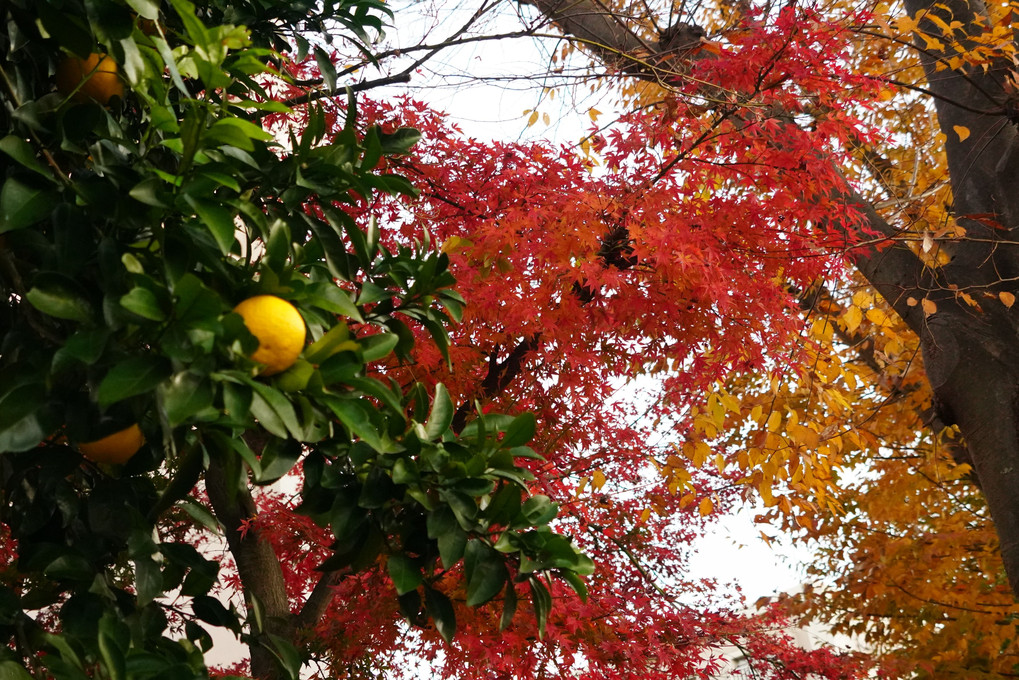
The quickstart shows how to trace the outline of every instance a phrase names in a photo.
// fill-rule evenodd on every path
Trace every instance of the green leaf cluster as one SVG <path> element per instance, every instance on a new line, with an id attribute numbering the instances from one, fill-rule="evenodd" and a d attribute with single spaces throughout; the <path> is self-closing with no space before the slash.
<path id="1" fill-rule="evenodd" d="M 405 405 L 409 420 L 394 410 L 389 416 L 407 427 L 395 441 L 372 444 L 364 440 L 318 446 L 306 459 L 301 511 L 333 531 L 332 556 L 320 568 L 329 571 L 357 571 L 384 558 L 404 614 L 413 621 L 432 618 L 441 634 L 449 640 L 456 628 L 454 608 L 437 584 L 449 570 L 462 566 L 468 607 L 486 603 L 504 590 L 504 626 L 512 619 L 516 600 L 514 582 L 530 581 L 533 587 L 544 588 L 537 577 L 538 572 L 557 572 L 583 596 L 587 594 L 580 576 L 591 573 L 594 564 L 565 537 L 552 532 L 547 524 L 556 517 L 557 507 L 546 496 L 528 496 L 532 474 L 517 460 L 540 458 L 526 444 L 534 433 L 534 418 L 530 413 L 513 418 L 488 414 L 474 421 L 458 436 L 449 429 L 454 414 L 451 400 L 440 383 L 429 407 L 426 393 L 420 384 L 409 392 Z M 539 608 L 541 623 L 548 610 Z"/>

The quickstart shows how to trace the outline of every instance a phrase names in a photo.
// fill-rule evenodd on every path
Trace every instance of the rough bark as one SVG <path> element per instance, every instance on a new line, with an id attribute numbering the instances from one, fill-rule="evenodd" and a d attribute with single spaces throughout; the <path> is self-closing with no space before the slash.
<path id="1" fill-rule="evenodd" d="M 1013 350 L 1017 339 L 1017 316 L 992 300 L 979 312 L 961 300 L 958 293 L 1014 291 L 1019 277 L 1016 242 L 1019 229 L 1019 140 L 1014 124 L 1019 107 L 1002 83 L 1009 68 L 937 68 L 946 55 L 925 48 L 919 50 L 940 125 L 947 138 L 946 147 L 956 220 L 967 229 L 968 238 L 955 246 L 952 261 L 937 271 L 924 266 L 909 248 L 894 240 L 895 233 L 872 206 L 848 185 L 843 198 L 866 218 L 866 224 L 831 225 L 858 232 L 864 225 L 871 234 L 855 233 L 860 241 L 871 242 L 875 233 L 887 236 L 887 242 L 851 250 L 849 256 L 856 267 L 920 337 L 927 373 L 935 395 L 939 420 L 959 424 L 999 535 L 1003 559 L 1013 591 L 1019 594 L 1019 449 L 1019 360 Z M 639 37 L 597 0 L 529 0 L 565 34 L 575 37 L 615 70 L 646 76 L 651 63 L 659 74 L 684 72 L 683 59 L 696 58 L 696 49 L 666 50 Z M 980 0 L 906 0 L 907 12 L 920 18 L 920 29 L 940 37 L 940 31 L 929 18 L 935 12 L 948 22 L 960 20 L 965 28 L 954 36 L 941 37 L 953 56 L 952 37 L 965 44 L 980 30 L 976 15 L 988 16 Z M 937 312 L 927 317 L 915 301 L 926 297 L 937 304 Z M 971 132 L 964 141 L 955 131 L 957 125 Z"/>
<path id="2" fill-rule="evenodd" d="M 244 521 L 255 518 L 258 512 L 246 485 L 239 485 L 233 480 L 228 479 L 221 465 L 214 461 L 206 473 L 206 489 L 213 509 L 224 529 L 229 548 L 237 564 L 238 574 L 243 585 L 245 600 L 250 612 L 256 600 L 262 613 L 263 628 L 249 643 L 252 676 L 258 680 L 276 680 L 281 677 L 279 668 L 270 648 L 271 644 L 266 634 L 274 635 L 290 641 L 293 637 L 295 622 L 290 610 L 286 588 L 280 563 L 269 541 L 261 536 L 256 527 L 242 531 Z"/>
<path id="3" fill-rule="evenodd" d="M 939 310 L 916 329 L 920 335 L 927 373 L 944 419 L 956 422 L 964 436 L 999 535 L 1002 555 L 1013 591 L 1019 595 L 1019 447 L 1019 413 L 1016 409 L 1016 396 L 1019 391 L 1019 367 L 1014 350 L 1017 337 L 1016 316 L 1003 305 L 991 302 L 979 313 L 958 299 L 953 290 L 931 290 Z M 966 292 L 999 291 L 1013 288 L 1018 267 L 1014 237 L 1019 228 L 1016 191 L 1016 129 L 1007 117 L 1008 96 L 1002 85 L 1002 69 L 937 69 L 937 62 L 948 55 L 927 50 L 920 53 L 941 128 L 947 139 L 946 147 L 956 218 L 967 230 L 968 239 L 956 248 L 952 261 L 943 267 L 943 283 Z M 975 14 L 988 15 L 982 1 L 951 0 L 947 3 L 907 0 L 907 11 L 916 16 L 928 17 L 937 12 L 961 22 L 970 36 L 978 30 Z M 929 17 L 920 21 L 920 29 L 937 36 L 939 31 Z M 956 125 L 967 128 L 971 135 L 963 141 L 954 131 Z M 968 216 L 991 216 L 975 220 Z"/>

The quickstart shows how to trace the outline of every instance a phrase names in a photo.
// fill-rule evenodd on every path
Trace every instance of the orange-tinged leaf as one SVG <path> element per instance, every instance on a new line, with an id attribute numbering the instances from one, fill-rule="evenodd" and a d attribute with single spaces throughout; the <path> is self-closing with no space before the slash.
<path id="1" fill-rule="evenodd" d="M 918 23 L 908 16 L 904 16 L 899 18 L 895 21 L 895 25 L 898 31 L 903 34 L 909 33 L 915 30 Z"/>
<path id="2" fill-rule="evenodd" d="M 970 135 L 970 131 L 967 127 L 963 126 L 955 125 L 953 129 L 959 137 L 959 141 L 965 141 Z"/>
<path id="3" fill-rule="evenodd" d="M 599 469 L 593 472 L 592 477 L 592 489 L 596 491 L 601 489 L 605 484 L 607 480 L 603 472 Z"/>
<path id="4" fill-rule="evenodd" d="M 907 298 L 906 302 L 907 306 L 912 307 L 916 306 L 920 302 L 915 298 L 911 296 Z"/>
<path id="5" fill-rule="evenodd" d="M 597 122 L 597 118 L 601 115 L 600 111 L 594 108 L 592 108 L 587 112 L 592 122 Z"/>
<path id="6" fill-rule="evenodd" d="M 768 419 L 766 427 L 769 432 L 776 432 L 779 428 L 781 424 L 782 420 L 782 414 L 778 411 L 772 411 Z"/>
<path id="7" fill-rule="evenodd" d="M 706 497 L 701 500 L 701 501 L 698 507 L 698 511 L 701 516 L 706 516 L 712 512 L 713 508 L 713 504 L 710 498 Z"/>
<path id="8" fill-rule="evenodd" d="M 921 303 L 925 316 L 929 316 L 937 312 L 937 306 L 935 302 L 927 298 L 924 298 Z"/>
<path id="9" fill-rule="evenodd" d="M 539 117 L 539 113 L 536 111 L 531 111 L 530 115 L 528 119 L 527 126 L 530 127 L 534 125 L 538 121 Z"/>
<path id="10" fill-rule="evenodd" d="M 1013 293 L 1005 291 L 1001 291 L 998 296 L 1000 300 L 1007 308 L 1011 308 L 1014 303 L 1015 303 L 1016 297 Z"/>

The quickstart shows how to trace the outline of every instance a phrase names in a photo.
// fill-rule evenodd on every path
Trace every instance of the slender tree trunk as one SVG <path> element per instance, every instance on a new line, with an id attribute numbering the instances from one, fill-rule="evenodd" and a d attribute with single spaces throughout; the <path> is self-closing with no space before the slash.
<path id="1" fill-rule="evenodd" d="M 213 462 L 206 474 L 206 489 L 215 514 L 224 527 L 229 548 L 236 562 L 249 614 L 257 606 L 261 613 L 263 629 L 249 644 L 252 675 L 259 680 L 276 680 L 282 676 L 277 662 L 270 648 L 269 634 L 292 641 L 294 630 L 294 618 L 291 614 L 282 569 L 270 542 L 253 527 L 242 533 L 242 521 L 256 518 L 257 510 L 246 484 L 235 490 L 236 482 L 227 479 L 220 464 Z"/>

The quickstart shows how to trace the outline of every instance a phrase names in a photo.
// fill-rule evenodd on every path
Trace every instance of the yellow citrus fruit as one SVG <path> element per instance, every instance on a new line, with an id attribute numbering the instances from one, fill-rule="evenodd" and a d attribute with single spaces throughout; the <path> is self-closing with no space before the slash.
<path id="1" fill-rule="evenodd" d="M 119 76 L 116 62 L 102 54 L 92 53 L 86 60 L 72 55 L 62 60 L 57 66 L 55 79 L 58 91 L 65 95 L 70 95 L 72 100 L 79 102 L 94 100 L 105 106 L 113 96 L 123 97 L 124 85 Z"/>
<path id="2" fill-rule="evenodd" d="M 79 450 L 85 457 L 97 463 L 105 463 L 122 464 L 128 461 L 141 447 L 145 441 L 144 435 L 136 423 L 124 429 L 95 441 L 79 444 Z"/>
<path id="3" fill-rule="evenodd" d="M 247 299 L 238 304 L 233 311 L 242 317 L 248 329 L 259 341 L 259 347 L 250 357 L 257 362 L 266 365 L 260 373 L 266 376 L 282 372 L 291 367 L 297 360 L 304 346 L 306 334 L 306 326 L 298 310 L 290 303 L 278 297 L 270 295 L 259 295 Z"/>

